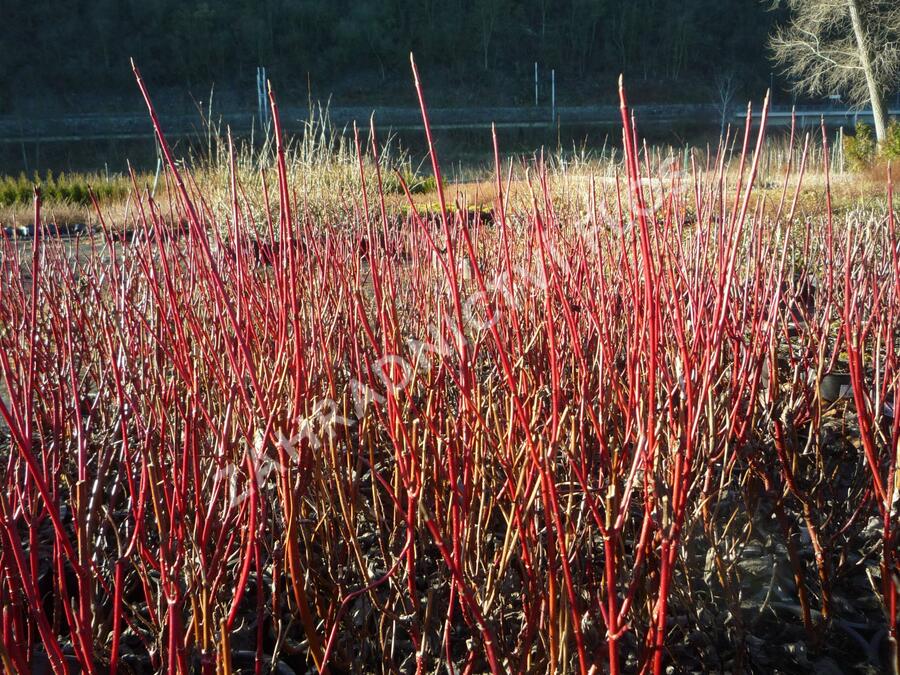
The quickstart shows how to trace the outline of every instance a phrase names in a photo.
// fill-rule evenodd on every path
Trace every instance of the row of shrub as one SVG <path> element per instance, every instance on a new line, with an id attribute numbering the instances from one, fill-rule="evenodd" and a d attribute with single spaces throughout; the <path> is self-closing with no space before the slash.
<path id="1" fill-rule="evenodd" d="M 51 171 L 43 177 L 36 174 L 29 178 L 24 172 L 16 176 L 0 176 L 0 206 L 26 205 L 32 202 L 34 185 L 40 185 L 44 202 L 61 203 L 86 206 L 91 204 L 90 191 L 91 189 L 101 202 L 108 199 L 122 199 L 133 189 L 127 178 L 120 176 L 107 178 L 98 174 L 67 174 L 53 175 Z M 412 194 L 424 194 L 436 190 L 436 181 L 432 175 L 422 176 L 407 170 L 403 170 L 404 180 Z M 402 194 L 403 190 L 399 180 L 395 174 L 388 172 L 383 175 L 385 194 Z"/>
<path id="2" fill-rule="evenodd" d="M 900 121 L 895 119 L 889 123 L 886 138 L 879 149 L 872 127 L 863 123 L 856 124 L 855 135 L 844 137 L 844 149 L 845 157 L 850 168 L 854 170 L 860 170 L 869 166 L 877 159 L 893 160 L 900 159 Z"/>
<path id="3" fill-rule="evenodd" d="M 64 174 L 56 175 L 49 172 L 43 177 L 35 173 L 31 178 L 22 173 L 17 176 L 0 176 L 0 206 L 24 205 L 31 203 L 33 196 L 33 186 L 40 185 L 43 199 L 47 202 L 72 204 L 85 206 L 91 204 L 90 189 L 101 200 L 123 198 L 131 191 L 131 185 L 127 178 L 120 176 L 107 177 L 97 174 Z"/>
<path id="4" fill-rule="evenodd" d="M 411 194 L 425 194 L 436 191 L 437 187 L 437 181 L 433 175 L 428 175 L 422 176 L 409 169 L 404 168 L 400 171 L 403 176 L 403 182 L 405 182 Z M 400 181 L 396 174 L 392 172 L 385 172 L 382 177 L 383 182 L 382 186 L 385 194 L 403 194 L 404 190 Z"/>

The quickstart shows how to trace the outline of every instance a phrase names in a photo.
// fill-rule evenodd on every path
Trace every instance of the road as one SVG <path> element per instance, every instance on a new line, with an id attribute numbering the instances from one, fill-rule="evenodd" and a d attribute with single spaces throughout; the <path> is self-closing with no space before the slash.
<path id="1" fill-rule="evenodd" d="M 129 112 L 120 114 L 90 114 L 24 119 L 13 116 L 0 116 L 0 143 L 28 143 L 151 138 L 153 133 L 147 114 Z M 548 107 L 435 108 L 428 111 L 434 130 L 469 129 L 487 129 L 494 123 L 500 128 L 545 128 L 556 124 L 579 127 L 613 125 L 620 121 L 618 106 L 558 106 L 555 122 Z M 365 127 L 373 113 L 379 129 L 407 130 L 420 129 L 423 123 L 418 109 L 405 107 L 332 107 L 327 111 L 331 122 L 340 129 L 355 122 Z M 722 115 L 714 105 L 639 105 L 632 108 L 640 126 L 657 126 L 671 124 L 718 127 Z M 871 113 L 820 107 L 796 110 L 800 125 L 818 124 L 823 115 L 829 126 L 852 125 L 855 119 L 871 119 Z M 160 111 L 163 128 L 169 137 L 205 136 L 208 128 L 200 115 L 168 115 Z M 256 112 L 243 111 L 216 115 L 212 121 L 223 130 L 228 126 L 237 135 L 247 135 L 260 126 Z M 284 108 L 281 112 L 284 128 L 289 131 L 299 131 L 310 118 L 308 108 Z M 790 107 L 774 107 L 770 114 L 771 126 L 790 126 L 791 112 Z M 738 106 L 729 118 L 732 123 L 743 123 L 744 111 Z M 899 115 L 900 111 L 892 110 L 891 115 Z"/>

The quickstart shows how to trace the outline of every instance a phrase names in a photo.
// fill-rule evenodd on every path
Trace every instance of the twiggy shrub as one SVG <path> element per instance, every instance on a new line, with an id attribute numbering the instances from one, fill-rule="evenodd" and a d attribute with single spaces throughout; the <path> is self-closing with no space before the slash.
<path id="1" fill-rule="evenodd" d="M 863 123 L 856 125 L 855 135 L 848 135 L 844 137 L 844 149 L 846 158 L 849 166 L 852 170 L 857 171 L 864 169 L 873 161 L 876 155 L 877 146 L 871 127 Z"/>
<path id="2" fill-rule="evenodd" d="M 900 120 L 894 119 L 888 126 L 886 139 L 882 145 L 880 153 L 885 159 L 892 160 L 900 159 Z"/>

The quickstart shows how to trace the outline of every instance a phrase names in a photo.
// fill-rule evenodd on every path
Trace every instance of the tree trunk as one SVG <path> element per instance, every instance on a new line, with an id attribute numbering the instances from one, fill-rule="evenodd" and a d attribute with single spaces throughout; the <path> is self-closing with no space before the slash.
<path id="1" fill-rule="evenodd" d="M 872 63 L 870 49 L 864 27 L 860 16 L 858 0 L 848 0 L 850 16 L 859 54 L 860 62 L 865 74 L 874 120 L 877 141 L 880 146 L 886 139 L 887 120 L 882 89 L 876 79 Z"/>
<path id="2" fill-rule="evenodd" d="M 486 73 L 489 69 L 489 52 L 495 20 L 493 13 L 493 8 L 491 8 L 492 13 L 489 20 L 483 18 L 482 25 L 483 68 Z"/>

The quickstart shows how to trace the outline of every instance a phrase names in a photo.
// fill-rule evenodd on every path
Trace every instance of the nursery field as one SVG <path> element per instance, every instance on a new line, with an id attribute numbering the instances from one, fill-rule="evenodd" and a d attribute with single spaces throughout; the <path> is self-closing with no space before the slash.
<path id="1" fill-rule="evenodd" d="M 484 140 L 496 162 L 488 178 L 458 185 L 443 180 L 417 72 L 415 79 L 432 166 L 426 177 L 395 170 L 398 158 L 384 153 L 374 126 L 359 129 L 344 142 L 312 125 L 296 139 L 283 138 L 272 92 L 273 135 L 263 148 L 237 145 L 223 132 L 203 163 L 173 157 L 141 76 L 135 72 L 165 158 L 163 174 L 127 177 L 103 199 L 87 193 L 91 221 L 75 229 L 48 215 L 37 189 L 28 223 L 0 234 L 0 657 L 6 672 L 134 673 L 887 672 L 900 668 L 897 645 L 900 418 L 894 409 L 900 378 L 900 241 L 889 166 L 853 174 L 834 169 L 833 134 L 795 131 L 777 143 L 766 140 L 766 108 L 712 147 L 668 150 L 644 144 L 620 86 L 622 135 L 615 151 L 579 158 L 537 155 L 509 160 L 494 135 Z"/>

